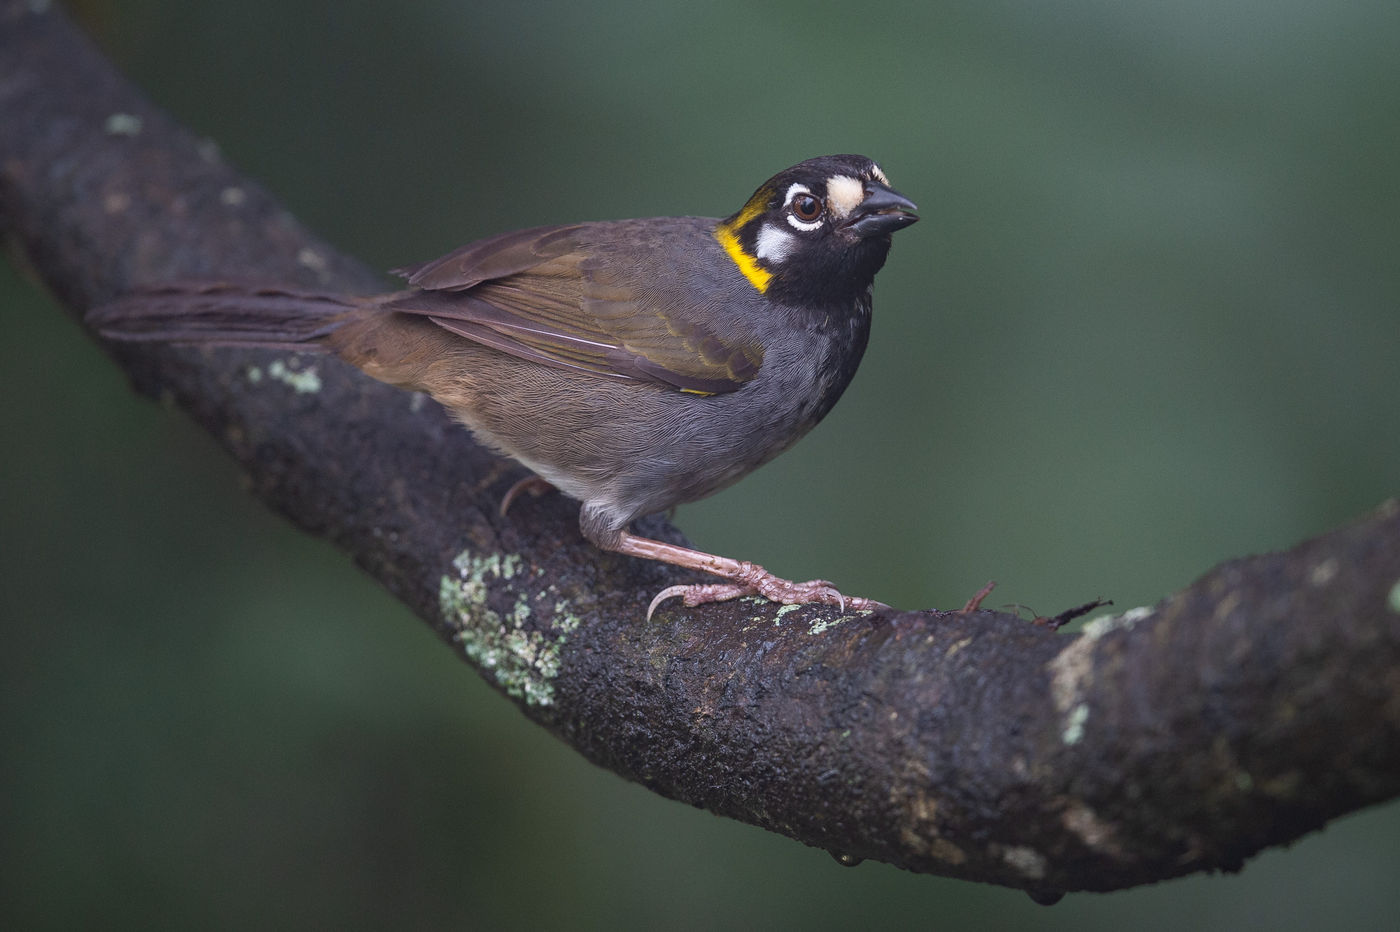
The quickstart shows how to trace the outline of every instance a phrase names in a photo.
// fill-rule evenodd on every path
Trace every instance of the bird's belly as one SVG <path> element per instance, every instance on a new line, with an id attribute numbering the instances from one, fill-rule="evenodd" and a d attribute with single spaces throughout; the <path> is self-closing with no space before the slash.
<path id="1" fill-rule="evenodd" d="M 485 443 L 514 458 L 570 496 L 582 500 L 620 526 L 637 517 L 700 499 L 730 484 L 785 450 L 822 418 L 845 387 L 824 376 L 823 354 L 806 353 L 769 368 L 735 392 L 703 396 L 650 384 L 603 379 L 593 375 L 511 361 L 509 377 L 462 386 L 462 391 L 433 393 Z"/>

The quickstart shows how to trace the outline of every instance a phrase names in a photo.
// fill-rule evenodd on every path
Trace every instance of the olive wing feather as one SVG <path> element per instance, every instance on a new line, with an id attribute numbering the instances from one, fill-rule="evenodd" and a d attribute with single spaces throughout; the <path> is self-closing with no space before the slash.
<path id="1" fill-rule="evenodd" d="M 692 392 L 717 393 L 735 391 L 758 374 L 763 349 L 745 336 L 720 333 L 713 294 L 696 294 L 694 282 L 666 267 L 666 258 L 687 245 L 679 231 L 655 225 L 675 221 L 634 221 L 535 228 L 498 235 L 469 245 L 423 265 L 400 270 L 412 288 L 386 302 L 387 309 L 425 316 L 455 334 L 520 358 L 615 379 L 657 383 Z"/>

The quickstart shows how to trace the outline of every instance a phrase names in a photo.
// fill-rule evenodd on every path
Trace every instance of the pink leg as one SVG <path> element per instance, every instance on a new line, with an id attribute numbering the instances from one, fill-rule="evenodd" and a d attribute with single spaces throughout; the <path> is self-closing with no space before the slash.
<path id="1" fill-rule="evenodd" d="M 661 603 L 673 597 L 679 597 L 689 606 L 728 600 L 746 595 L 759 595 L 784 604 L 801 604 L 818 603 L 838 606 L 843 610 L 869 610 L 888 607 L 868 598 L 843 596 L 830 582 L 823 580 L 795 582 L 775 576 L 757 565 L 640 537 L 624 531 L 611 549 L 624 554 L 663 562 L 720 576 L 731 581 L 726 583 L 669 586 L 656 595 L 648 609 L 648 619 Z"/>

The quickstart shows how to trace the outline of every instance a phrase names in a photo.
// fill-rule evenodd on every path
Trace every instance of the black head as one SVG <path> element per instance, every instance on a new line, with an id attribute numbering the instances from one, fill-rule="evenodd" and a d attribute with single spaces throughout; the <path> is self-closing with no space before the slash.
<path id="1" fill-rule="evenodd" d="M 847 303 L 865 295 L 888 254 L 892 232 L 916 222 L 915 205 L 890 187 L 882 170 L 870 159 L 857 155 L 836 155 L 809 159 L 782 172 L 765 182 L 737 213 L 720 222 L 715 235 L 750 283 L 770 298 L 799 306 L 825 306 Z"/>

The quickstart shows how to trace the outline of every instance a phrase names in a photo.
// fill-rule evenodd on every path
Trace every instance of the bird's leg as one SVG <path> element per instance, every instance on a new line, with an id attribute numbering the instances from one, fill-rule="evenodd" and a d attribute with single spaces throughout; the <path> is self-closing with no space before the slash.
<path id="1" fill-rule="evenodd" d="M 761 595 L 773 601 L 788 604 L 820 603 L 838 606 L 843 610 L 871 610 L 888 606 L 868 598 L 843 596 L 830 582 L 823 580 L 795 582 L 775 576 L 754 563 L 736 560 L 638 536 L 623 530 L 613 535 L 600 535 L 604 539 L 595 541 L 598 545 L 622 554 L 654 560 L 705 572 L 728 579 L 730 583 L 681 585 L 668 587 L 657 594 L 648 608 L 648 620 L 658 605 L 672 597 L 679 597 L 689 606 L 728 600 L 746 595 Z"/>

